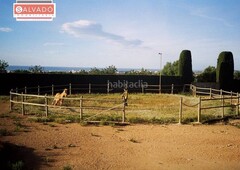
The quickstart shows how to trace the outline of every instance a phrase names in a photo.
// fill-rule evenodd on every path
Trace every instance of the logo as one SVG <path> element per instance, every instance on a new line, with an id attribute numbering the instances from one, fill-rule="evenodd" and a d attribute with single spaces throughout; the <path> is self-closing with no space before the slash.
<path id="1" fill-rule="evenodd" d="M 139 88 L 148 88 L 148 83 L 143 81 L 144 80 L 139 80 L 136 82 L 130 82 L 126 80 L 121 81 L 119 80 L 115 82 L 111 82 L 108 80 L 109 87 L 112 88 L 116 89 L 119 88 L 132 88 L 130 89 Z"/>
<path id="2" fill-rule="evenodd" d="M 16 3 L 13 4 L 13 17 L 16 18 L 17 21 L 52 21 L 56 16 L 56 4 L 51 0 L 16 0 Z"/>

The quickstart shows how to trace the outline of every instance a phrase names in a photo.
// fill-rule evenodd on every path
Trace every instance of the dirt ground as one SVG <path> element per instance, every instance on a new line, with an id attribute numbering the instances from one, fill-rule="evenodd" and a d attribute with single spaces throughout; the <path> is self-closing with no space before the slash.
<path id="1" fill-rule="evenodd" d="M 25 168 L 32 169 L 84 169 L 146 169 L 226 169 L 240 169 L 240 129 L 234 126 L 217 124 L 213 125 L 131 125 L 123 127 L 113 126 L 82 126 L 76 123 L 66 124 L 49 123 L 47 124 L 30 122 L 27 116 L 22 116 L 16 113 L 9 113 L 9 103 L 0 103 L 0 115 L 5 115 L 0 117 L 0 129 L 5 129 L 11 133 L 0 136 L 1 145 L 0 146 L 1 165 L 9 163 L 11 159 L 23 161 Z"/>

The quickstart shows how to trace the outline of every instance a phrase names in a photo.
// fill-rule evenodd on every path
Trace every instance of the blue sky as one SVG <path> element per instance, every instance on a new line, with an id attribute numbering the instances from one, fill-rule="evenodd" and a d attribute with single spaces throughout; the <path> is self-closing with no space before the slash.
<path id="1" fill-rule="evenodd" d="M 15 0 L 0 0 L 0 58 L 6 61 L 11 65 L 30 65 L 53 66 L 88 67 L 105 67 L 113 65 L 119 68 L 139 68 L 156 69 L 160 67 L 160 57 L 158 53 L 162 52 L 162 63 L 171 62 L 178 60 L 180 52 L 185 49 L 191 50 L 192 54 L 193 70 L 201 70 L 209 66 L 216 66 L 218 56 L 221 51 L 230 51 L 234 54 L 235 69 L 240 70 L 240 0 L 133 0 L 55 0 L 57 12 L 56 17 L 50 22 L 20 22 L 13 18 L 12 7 Z"/>

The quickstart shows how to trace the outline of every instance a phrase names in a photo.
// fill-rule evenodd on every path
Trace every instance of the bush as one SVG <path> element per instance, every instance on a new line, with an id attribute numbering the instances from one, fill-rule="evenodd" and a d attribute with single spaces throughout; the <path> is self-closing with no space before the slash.
<path id="1" fill-rule="evenodd" d="M 226 51 L 219 53 L 219 55 L 217 65 L 216 76 L 216 80 L 219 85 L 220 89 L 229 90 L 233 89 L 232 88 L 233 79 L 234 73 L 234 65 L 233 56 L 232 52 Z"/>
<path id="2" fill-rule="evenodd" d="M 179 65 L 178 69 L 179 67 L 178 73 L 180 77 L 181 75 L 183 82 L 183 83 L 188 84 L 190 84 L 192 82 L 193 78 L 192 64 L 191 51 L 187 50 L 183 50 L 180 55 L 179 61 Z"/>

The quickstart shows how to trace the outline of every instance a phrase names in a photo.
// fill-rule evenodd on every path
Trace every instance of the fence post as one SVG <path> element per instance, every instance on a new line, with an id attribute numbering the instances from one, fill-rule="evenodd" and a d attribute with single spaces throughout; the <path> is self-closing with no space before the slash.
<path id="1" fill-rule="evenodd" d="M 107 86 L 107 94 L 109 94 L 110 88 L 109 90 L 110 86 L 109 81 L 108 79 Z"/>
<path id="2" fill-rule="evenodd" d="M 52 96 L 54 96 L 54 85 L 52 83 Z"/>
<path id="3" fill-rule="evenodd" d="M 69 95 L 73 94 L 72 93 L 72 86 L 70 82 L 69 84 Z"/>
<path id="4" fill-rule="evenodd" d="M 212 97 L 212 88 L 210 88 L 210 100 Z"/>
<path id="5" fill-rule="evenodd" d="M 222 100 L 222 119 L 224 116 L 224 95 L 221 96 Z"/>
<path id="6" fill-rule="evenodd" d="M 125 111 L 126 103 L 127 102 L 123 101 L 123 110 L 122 119 L 122 123 L 126 122 L 125 121 Z"/>
<path id="7" fill-rule="evenodd" d="M 220 88 L 220 96 L 222 96 L 223 92 L 222 88 L 221 90 Z"/>
<path id="8" fill-rule="evenodd" d="M 40 86 L 38 84 L 38 95 L 40 95 Z"/>
<path id="9" fill-rule="evenodd" d="M 231 94 L 230 105 L 232 105 L 232 101 L 233 93 L 231 90 Z"/>
<path id="10" fill-rule="evenodd" d="M 80 121 L 81 121 L 83 117 L 82 118 L 83 111 L 83 107 L 82 109 L 83 103 L 83 96 L 81 96 L 80 99 Z"/>
<path id="11" fill-rule="evenodd" d="M 201 123 L 201 97 L 199 97 L 198 110 L 198 123 Z"/>
<path id="12" fill-rule="evenodd" d="M 10 92 L 10 111 L 12 111 L 13 105 L 12 100 L 13 102 L 13 97 L 12 93 L 13 89 L 11 89 Z"/>
<path id="13" fill-rule="evenodd" d="M 141 82 L 142 93 L 144 93 L 144 87 L 142 83 Z"/>
<path id="14" fill-rule="evenodd" d="M 239 114 L 239 93 L 237 93 L 237 99 L 236 112 L 237 117 Z"/>
<path id="15" fill-rule="evenodd" d="M 18 89 L 17 86 L 15 92 L 18 93 Z M 17 102 L 19 98 L 17 94 L 16 99 Z"/>
<path id="16" fill-rule="evenodd" d="M 181 96 L 180 98 L 180 103 L 179 116 L 179 124 L 182 124 L 182 102 L 183 98 Z"/>
<path id="17" fill-rule="evenodd" d="M 196 97 L 197 93 L 197 87 L 195 85 L 193 89 L 194 93 L 194 97 Z"/>
<path id="18" fill-rule="evenodd" d="M 27 94 L 27 87 L 25 85 L 25 94 Z"/>
<path id="19" fill-rule="evenodd" d="M 21 95 L 22 107 L 22 115 L 26 114 L 25 113 L 25 107 L 24 102 L 24 98 L 23 91 Z"/>
<path id="20" fill-rule="evenodd" d="M 91 94 L 91 83 L 89 83 L 89 94 Z"/>
<path id="21" fill-rule="evenodd" d="M 171 89 L 171 94 L 173 94 L 174 90 L 174 84 L 172 84 Z"/>
<path id="22" fill-rule="evenodd" d="M 48 101 L 47 94 L 45 94 L 45 107 L 46 117 L 48 117 Z"/>

